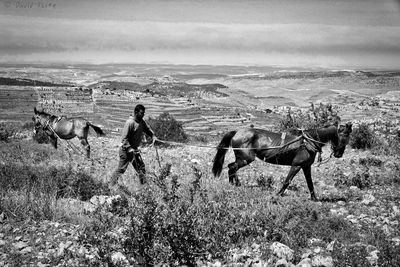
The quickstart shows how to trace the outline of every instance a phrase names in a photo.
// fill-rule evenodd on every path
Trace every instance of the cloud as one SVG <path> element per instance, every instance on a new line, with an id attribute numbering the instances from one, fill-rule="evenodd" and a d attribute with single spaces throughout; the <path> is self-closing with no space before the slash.
<path id="1" fill-rule="evenodd" d="M 348 26 L 309 24 L 230 24 L 193 22 L 189 23 L 137 21 L 89 20 L 81 19 L 77 20 L 48 18 L 27 18 L 2 15 L 0 19 L 0 55 L 3 59 L 9 56 L 26 56 L 31 54 L 46 53 L 53 56 L 67 52 L 75 54 L 98 54 L 112 52 L 116 58 L 123 54 L 136 54 L 138 58 L 144 58 L 140 54 L 152 56 L 156 54 L 163 58 L 168 54 L 181 55 L 185 54 L 194 60 L 192 54 L 199 58 L 208 54 L 218 58 L 218 53 L 235 57 L 244 61 L 255 61 L 261 55 L 277 58 L 277 55 L 302 55 L 306 57 L 330 58 L 342 55 L 383 55 L 400 53 L 400 27 L 368 26 Z"/>

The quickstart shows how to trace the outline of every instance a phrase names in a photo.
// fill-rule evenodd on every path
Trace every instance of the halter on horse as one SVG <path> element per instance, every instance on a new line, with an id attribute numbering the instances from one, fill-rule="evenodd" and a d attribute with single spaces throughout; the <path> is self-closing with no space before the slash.
<path id="1" fill-rule="evenodd" d="M 222 139 L 217 149 L 212 169 L 214 176 L 220 176 L 224 162 L 225 155 L 230 145 L 234 150 L 236 160 L 228 165 L 228 173 L 230 183 L 240 186 L 240 182 L 237 175 L 238 170 L 254 161 L 256 157 L 264 161 L 273 164 L 292 166 L 278 194 L 282 196 L 296 174 L 302 169 L 304 173 L 311 196 L 311 200 L 316 200 L 311 174 L 311 166 L 314 162 L 317 153 L 322 151 L 320 149 L 330 141 L 333 154 L 336 158 L 341 158 L 349 141 L 350 134 L 352 130 L 352 124 L 340 125 L 336 124 L 327 126 L 320 128 L 301 131 L 295 134 L 291 133 L 285 134 L 271 132 L 266 130 L 251 128 L 228 132 Z"/>
<path id="2" fill-rule="evenodd" d="M 83 118 L 69 118 L 62 116 L 61 117 L 54 115 L 52 115 L 42 111 L 38 111 L 35 106 L 34 111 L 35 114 L 32 118 L 35 124 L 34 132 L 36 133 L 39 128 L 42 128 L 49 137 L 51 143 L 53 147 L 57 149 L 57 139 L 59 138 L 68 140 L 73 138 L 77 136 L 86 150 L 86 156 L 90 159 L 90 146 L 87 139 L 89 130 L 89 126 L 94 129 L 98 136 L 103 136 L 105 135 L 101 128 L 91 123 Z"/>

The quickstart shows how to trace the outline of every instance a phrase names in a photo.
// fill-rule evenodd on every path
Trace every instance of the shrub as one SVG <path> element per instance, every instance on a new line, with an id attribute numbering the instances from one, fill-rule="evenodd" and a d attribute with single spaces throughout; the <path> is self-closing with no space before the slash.
<path id="1" fill-rule="evenodd" d="M 182 123 L 178 122 L 174 117 L 167 112 L 163 112 L 159 117 L 155 118 L 149 117 L 148 122 L 157 137 L 162 140 L 179 142 L 186 141 L 188 138 L 183 128 Z"/>
<path id="2" fill-rule="evenodd" d="M 365 246 L 356 245 L 348 246 L 336 242 L 334 246 L 334 249 L 332 255 L 334 266 L 357 266 L 370 267 L 371 265 L 367 259 L 368 254 L 366 250 Z"/>
<path id="3" fill-rule="evenodd" d="M 354 186 L 358 187 L 360 189 L 364 189 L 369 188 L 374 184 L 373 177 L 371 177 L 368 167 L 364 167 L 360 169 L 353 173 L 348 176 L 345 175 L 339 170 L 338 169 L 334 176 L 335 186 L 339 187 L 343 186 L 347 187 Z"/>
<path id="4" fill-rule="evenodd" d="M 374 157 L 368 157 L 364 158 L 360 158 L 359 160 L 359 164 L 367 167 L 371 166 L 376 167 L 382 167 L 383 165 L 383 161 L 378 158 Z"/>
<path id="5" fill-rule="evenodd" d="M 374 146 L 371 152 L 376 155 L 396 155 L 400 154 L 400 138 L 396 132 L 396 135 L 386 135 L 379 139 L 377 137 Z"/>
<path id="6" fill-rule="evenodd" d="M 337 111 L 333 108 L 331 104 L 326 104 L 320 103 L 319 107 L 315 108 L 313 104 L 311 104 L 310 110 L 306 111 L 297 110 L 296 112 L 292 112 L 290 108 L 285 117 L 279 120 L 277 127 L 280 131 L 290 130 L 298 128 L 305 129 L 309 129 L 321 127 L 335 122 L 340 121 L 340 117 L 337 115 Z"/>
<path id="7" fill-rule="evenodd" d="M 4 141 L 5 142 L 9 141 L 9 138 L 13 136 L 16 132 L 16 129 L 12 124 L 8 123 L 0 123 L 0 141 Z"/>
<path id="8" fill-rule="evenodd" d="M 110 191 L 107 185 L 101 182 L 96 180 L 90 175 L 84 172 L 80 171 L 75 171 L 69 166 L 65 168 L 52 168 L 51 172 L 55 179 L 57 183 L 57 197 L 72 197 L 84 201 L 90 200 L 93 196 L 98 195 L 109 195 Z"/>
<path id="9" fill-rule="evenodd" d="M 264 176 L 264 174 L 260 174 L 256 179 L 257 185 L 263 189 L 265 189 L 269 190 L 273 189 L 274 179 L 272 175 Z"/>
<path id="10" fill-rule="evenodd" d="M 372 147 L 376 142 L 376 138 L 374 134 L 366 123 L 361 123 L 358 127 L 354 129 L 350 139 L 349 143 L 352 148 L 359 149 L 368 149 Z"/>
<path id="11" fill-rule="evenodd" d="M 97 247 L 101 252 L 102 262 L 107 262 L 112 254 L 116 251 L 122 251 L 132 265 L 151 265 L 192 266 L 218 259 L 228 259 L 231 255 L 232 249 L 249 247 L 253 244 L 265 244 L 269 242 L 276 241 L 286 244 L 298 253 L 307 245 L 310 238 L 318 238 L 326 242 L 330 242 L 336 239 L 357 240 L 357 232 L 344 218 L 331 216 L 328 210 L 313 202 L 292 198 L 279 199 L 279 203 L 267 196 L 263 190 L 252 190 L 251 198 L 245 188 L 234 190 L 222 188 L 203 188 L 201 182 L 202 172 L 198 169 L 193 167 L 194 177 L 188 184 L 180 184 L 181 180 L 177 176 L 171 175 L 171 165 L 168 164 L 141 189 L 135 193 L 130 200 L 129 217 L 129 222 L 118 223 L 118 216 L 104 218 L 105 214 L 96 214 L 95 223 L 88 226 L 83 239 L 89 247 Z M 111 240 L 107 233 L 123 228 L 122 234 Z M 267 259 L 270 255 L 263 254 L 262 257 Z M 104 224 L 98 225 L 100 220 L 104 220 Z"/>
<path id="12" fill-rule="evenodd" d="M 51 153 L 50 148 L 36 144 L 30 140 L 25 140 L 21 141 L 12 141 L 0 147 L 0 152 L 2 156 L 2 161 L 0 165 L 0 213 L 4 212 L 5 215 L 20 220 L 28 218 L 40 220 L 41 219 L 52 219 L 57 197 L 73 197 L 83 200 L 89 200 L 93 195 L 104 194 L 108 194 L 108 188 L 103 184 L 99 182 L 90 175 L 83 171 L 73 169 L 70 165 L 65 166 L 54 166 L 54 164 L 48 164 L 49 160 L 55 160 L 55 155 Z"/>

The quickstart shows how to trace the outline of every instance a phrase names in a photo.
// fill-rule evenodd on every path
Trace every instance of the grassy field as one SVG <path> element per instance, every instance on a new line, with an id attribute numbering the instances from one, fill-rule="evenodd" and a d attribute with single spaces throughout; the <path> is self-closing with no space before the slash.
<path id="1" fill-rule="evenodd" d="M 399 196 L 400 178 L 398 129 L 395 100 L 390 98 L 398 77 L 387 76 L 389 83 L 377 86 L 374 82 L 384 78 L 363 76 L 363 83 L 345 81 L 350 77 L 280 77 L 247 77 L 235 85 L 220 80 L 228 76 L 185 73 L 176 74 L 182 81 L 200 84 L 223 84 L 229 87 L 217 90 L 228 95 L 210 99 L 190 97 L 195 106 L 185 106 L 175 98 L 167 98 L 155 95 L 124 95 L 122 90 L 95 90 L 94 97 L 98 107 L 93 113 L 81 114 L 106 128 L 109 135 L 99 138 L 91 131 L 88 139 L 92 149 L 92 160 L 85 159 L 78 141 L 60 142 L 59 150 L 54 150 L 50 145 L 37 143 L 32 137 L 31 110 L 37 98 L 22 97 L 18 104 L 2 105 L 0 163 L 0 263 L 15 266 L 26 266 L 42 264 L 49 266 L 135 266 L 165 264 L 171 266 L 179 265 L 230 266 L 274 266 L 279 263 L 285 266 L 369 266 L 398 266 L 400 262 L 400 211 Z M 370 128 L 377 141 L 369 149 L 354 149 L 348 146 L 342 159 L 329 158 L 329 146 L 323 150 L 324 164 L 313 164 L 312 174 L 319 202 L 310 201 L 304 175 L 297 175 L 283 198 L 275 195 L 288 171 L 288 167 L 267 164 L 258 160 L 238 172 L 243 186 L 235 187 L 229 184 L 226 167 L 220 178 L 214 178 L 211 173 L 212 160 L 223 132 L 253 123 L 267 127 L 275 127 L 285 113 L 277 108 L 273 116 L 247 103 L 257 98 L 261 88 L 251 87 L 261 79 L 265 83 L 276 83 L 277 88 L 286 84 L 297 90 L 313 85 L 328 84 L 328 79 L 334 79 L 327 95 L 345 84 L 352 88 L 361 84 L 371 84 L 380 88 L 381 104 L 355 102 L 350 91 L 342 92 L 333 99 L 348 99 L 349 104 L 338 106 L 341 116 L 348 119 L 354 114 L 354 128 L 367 119 L 384 119 L 371 121 Z M 168 111 L 181 122 L 190 135 L 189 141 L 179 146 L 159 147 L 144 146 L 141 151 L 148 173 L 148 183 L 142 186 L 133 168 L 129 168 L 120 181 L 121 188 L 116 191 L 107 185 L 118 159 L 119 133 L 115 130 L 123 125 L 126 114 L 136 100 L 148 106 L 148 115 L 156 117 L 163 111 Z M 18 99 L 18 94 L 28 96 L 32 91 L 29 87 L 13 88 L 3 86 L 0 91 L 11 99 Z M 75 78 L 86 74 L 96 81 L 102 80 L 97 69 L 84 69 Z M 65 74 L 68 70 L 51 71 L 59 76 L 54 82 L 67 80 Z M 144 66 L 139 78 L 154 79 L 155 75 L 143 77 L 146 72 Z M 102 75 L 113 75 L 112 68 L 104 68 Z M 232 151 L 227 153 L 226 164 L 234 160 Z M 375 114 L 360 121 L 360 113 Z M 365 96 L 366 101 L 373 100 L 375 96 Z M 318 97 L 309 95 L 307 101 Z M 199 131 L 196 127 L 210 127 Z M 290 95 L 280 95 L 289 100 Z M 2 103 L 8 102 L 2 97 Z"/>

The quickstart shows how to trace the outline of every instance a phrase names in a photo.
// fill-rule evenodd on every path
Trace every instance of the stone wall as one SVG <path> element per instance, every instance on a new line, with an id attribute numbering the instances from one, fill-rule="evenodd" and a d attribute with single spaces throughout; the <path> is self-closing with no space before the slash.
<path id="1" fill-rule="evenodd" d="M 38 87 L 34 89 L 37 93 L 38 98 L 37 107 L 44 110 L 44 111 L 52 114 L 75 113 L 93 113 L 94 104 L 92 94 L 92 89 L 80 87 Z"/>

